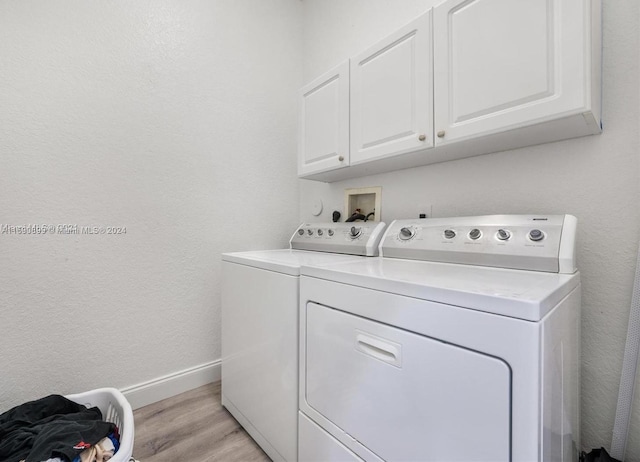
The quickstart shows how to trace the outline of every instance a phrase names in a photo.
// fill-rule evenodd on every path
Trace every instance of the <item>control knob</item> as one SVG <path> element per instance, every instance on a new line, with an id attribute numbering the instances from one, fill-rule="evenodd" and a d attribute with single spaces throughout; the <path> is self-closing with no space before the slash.
<path id="1" fill-rule="evenodd" d="M 322 229 L 318 229 L 317 232 L 318 235 L 321 236 L 323 235 L 323 231 Z"/>
<path id="2" fill-rule="evenodd" d="M 314 233 L 312 229 L 308 229 L 307 232 L 307 234 L 310 236 L 314 234 L 312 233 Z"/>
<path id="3" fill-rule="evenodd" d="M 448 229 L 444 231 L 444 237 L 447 239 L 452 239 L 456 236 L 456 232 L 455 231 L 451 229 Z"/>
<path id="4" fill-rule="evenodd" d="M 476 228 L 473 228 L 469 233 L 469 238 L 473 240 L 476 240 L 480 238 L 482 234 L 480 230 Z"/>
<path id="5" fill-rule="evenodd" d="M 357 228 L 354 226 L 350 228 L 349 237 L 350 235 L 351 239 L 355 239 L 359 237 L 361 235 L 362 231 L 362 229 L 361 228 Z"/>
<path id="6" fill-rule="evenodd" d="M 544 238 L 544 234 L 541 230 L 537 229 L 534 229 L 529 232 L 529 239 L 533 241 L 540 241 Z"/>
<path id="7" fill-rule="evenodd" d="M 402 227 L 399 233 L 399 238 L 402 240 L 408 240 L 412 239 L 415 235 L 415 231 L 413 228 L 407 227 Z"/>
<path id="8" fill-rule="evenodd" d="M 334 231 L 331 229 L 330 229 L 327 231 L 329 236 L 333 236 L 334 235 Z"/>
<path id="9" fill-rule="evenodd" d="M 298 233 L 300 236 L 304 235 L 304 231 L 303 229 L 299 229 L 298 232 Z"/>
<path id="10" fill-rule="evenodd" d="M 511 235 L 510 231 L 509 231 L 505 229 L 499 229 L 497 233 L 497 238 L 500 240 L 505 241 L 510 239 Z"/>

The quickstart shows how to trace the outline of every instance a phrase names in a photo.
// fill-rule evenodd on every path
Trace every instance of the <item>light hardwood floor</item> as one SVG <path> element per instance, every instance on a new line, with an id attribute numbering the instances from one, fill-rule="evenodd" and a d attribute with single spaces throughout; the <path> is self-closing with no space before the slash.
<path id="1" fill-rule="evenodd" d="M 226 462 L 245 461 L 249 462 L 270 461 L 268 457 L 256 444 L 220 403 L 220 382 L 216 382 L 142 408 L 134 411 L 135 437 L 133 456 L 143 462 Z"/>

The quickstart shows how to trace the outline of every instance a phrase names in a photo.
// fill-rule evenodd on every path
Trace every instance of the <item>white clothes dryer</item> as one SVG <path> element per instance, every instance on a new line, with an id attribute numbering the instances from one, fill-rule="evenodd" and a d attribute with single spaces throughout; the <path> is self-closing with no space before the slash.
<path id="1" fill-rule="evenodd" d="M 352 223 L 303 224 L 294 233 L 288 249 L 232 253 L 222 255 L 222 403 L 270 457 L 276 461 L 296 462 L 298 453 L 297 435 L 298 421 L 298 376 L 299 272 L 302 265 L 311 267 L 340 262 L 354 261 L 378 254 L 378 246 L 385 224 L 377 222 Z"/>
<path id="2" fill-rule="evenodd" d="M 579 361 L 580 279 L 574 263 L 576 220 L 573 216 L 497 216 L 393 221 L 380 244 L 382 258 L 301 268 L 299 460 L 304 461 L 356 460 L 379 461 L 576 461 L 579 448 Z"/>

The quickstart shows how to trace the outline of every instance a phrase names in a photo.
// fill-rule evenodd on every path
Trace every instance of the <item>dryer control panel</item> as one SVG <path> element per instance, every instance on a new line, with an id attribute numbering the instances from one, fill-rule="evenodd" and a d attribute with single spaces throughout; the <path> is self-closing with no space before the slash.
<path id="1" fill-rule="evenodd" d="M 379 244 L 386 225 L 382 222 L 355 222 L 351 223 L 304 223 L 295 231 L 290 241 L 290 249 L 305 250 L 368 256 L 378 256 Z"/>
<path id="2" fill-rule="evenodd" d="M 575 238 L 577 219 L 570 215 L 492 215 L 487 216 L 398 220 L 391 223 L 380 244 L 380 254 L 385 257 L 452 263 L 571 274 L 576 271 L 575 254 Z"/>

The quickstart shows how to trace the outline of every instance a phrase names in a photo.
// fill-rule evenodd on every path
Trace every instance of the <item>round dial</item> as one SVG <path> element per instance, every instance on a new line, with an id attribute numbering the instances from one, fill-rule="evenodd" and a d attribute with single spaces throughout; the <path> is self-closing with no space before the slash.
<path id="1" fill-rule="evenodd" d="M 299 229 L 298 232 L 298 234 L 302 236 L 303 234 L 304 236 L 304 231 L 303 229 Z"/>
<path id="2" fill-rule="evenodd" d="M 400 229 L 399 235 L 398 235 L 401 240 L 408 240 L 412 239 L 415 235 L 415 230 L 412 228 L 408 227 L 404 227 Z"/>
<path id="3" fill-rule="evenodd" d="M 307 233 L 309 236 L 313 235 L 314 231 L 311 229 L 309 229 L 308 228 Z"/>
<path id="4" fill-rule="evenodd" d="M 352 239 L 356 239 L 357 238 L 361 235 L 362 231 L 362 229 L 354 226 L 350 228 L 349 235 Z"/>
<path id="5" fill-rule="evenodd" d="M 541 230 L 537 229 L 534 229 L 529 232 L 529 239 L 533 241 L 539 241 L 543 239 L 544 239 L 544 234 Z"/>
<path id="6" fill-rule="evenodd" d="M 476 240 L 480 238 L 482 234 L 480 230 L 476 228 L 473 228 L 469 233 L 469 238 L 473 240 Z"/>
<path id="7" fill-rule="evenodd" d="M 333 236 L 334 235 L 334 231 L 331 229 L 330 228 L 327 232 L 329 236 Z"/>
<path id="8" fill-rule="evenodd" d="M 497 238 L 504 241 L 510 239 L 511 235 L 511 232 L 505 229 L 499 229 L 497 232 Z"/>
<path id="9" fill-rule="evenodd" d="M 452 239 L 456 236 L 456 232 L 455 231 L 451 229 L 446 229 L 443 234 L 446 239 Z"/>
<path id="10" fill-rule="evenodd" d="M 323 231 L 322 229 L 318 229 L 317 232 L 318 235 L 321 236 L 323 235 Z"/>

